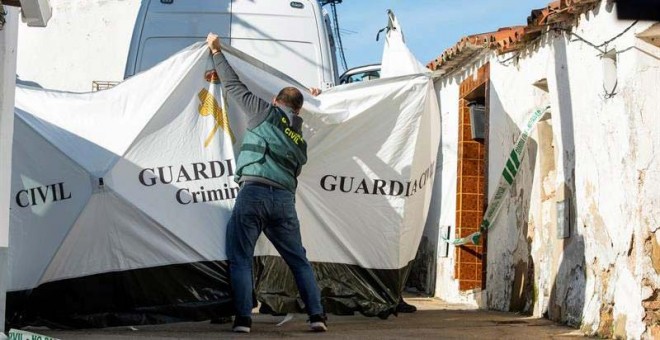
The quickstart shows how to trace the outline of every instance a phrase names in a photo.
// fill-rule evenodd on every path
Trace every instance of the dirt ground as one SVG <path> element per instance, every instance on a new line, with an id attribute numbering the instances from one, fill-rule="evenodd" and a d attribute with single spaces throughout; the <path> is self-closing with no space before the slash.
<path id="1" fill-rule="evenodd" d="M 579 330 L 559 325 L 545 319 L 540 319 L 509 313 L 478 310 L 468 306 L 447 304 L 433 298 L 409 298 L 405 301 L 418 307 L 418 312 L 410 314 L 401 314 L 397 317 L 392 316 L 386 320 L 365 317 L 360 315 L 348 316 L 329 316 L 328 325 L 329 331 L 325 333 L 312 333 L 307 330 L 306 315 L 295 315 L 292 320 L 279 327 L 275 326 L 284 318 L 257 314 L 253 316 L 252 332 L 248 334 L 237 334 L 230 331 L 231 324 L 211 324 L 207 322 L 197 322 L 160 325 L 65 331 L 37 328 L 25 329 L 28 331 L 65 340 L 72 339 L 98 340 L 113 339 L 260 339 L 285 338 L 354 339 L 399 339 L 403 338 L 444 339 L 550 339 L 576 337 L 583 337 Z"/>

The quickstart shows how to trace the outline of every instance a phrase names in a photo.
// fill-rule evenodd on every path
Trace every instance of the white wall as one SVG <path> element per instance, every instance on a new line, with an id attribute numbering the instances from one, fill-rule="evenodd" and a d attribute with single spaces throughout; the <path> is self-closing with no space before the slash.
<path id="1" fill-rule="evenodd" d="M 610 46 L 621 52 L 618 56 L 618 94 L 610 99 L 603 98 L 602 80 L 603 74 L 601 64 L 591 49 L 577 44 L 571 44 L 568 50 L 569 64 L 587 60 L 583 67 L 571 72 L 570 87 L 577 90 L 572 95 L 575 135 L 575 179 L 577 218 L 577 226 L 582 227 L 585 241 L 585 260 L 587 264 L 587 285 L 583 327 L 593 331 L 598 330 L 598 325 L 614 322 L 614 335 L 638 339 L 646 329 L 643 319 L 646 313 L 641 301 L 660 292 L 659 263 L 652 263 L 650 254 L 658 247 L 656 230 L 660 225 L 660 179 L 660 136 L 657 132 L 660 126 L 658 89 L 660 89 L 660 50 L 638 39 L 634 35 L 649 27 L 651 23 L 640 23 Z M 603 4 L 600 15 L 589 21 L 585 20 L 578 33 L 595 42 L 604 41 L 624 30 L 631 22 L 618 22 L 613 14 L 608 15 Z M 604 314 L 602 309 L 612 309 Z"/>
<path id="2" fill-rule="evenodd" d="M 532 246 L 527 239 L 541 239 L 546 241 L 554 236 L 542 223 L 538 213 L 541 196 L 539 192 L 540 176 L 538 164 L 540 156 L 537 151 L 539 146 L 538 136 L 535 132 L 529 142 L 517 178 L 503 202 L 500 212 L 488 234 L 487 261 L 487 294 L 488 306 L 493 309 L 531 311 L 531 295 L 534 291 L 534 264 L 531 258 Z M 548 69 L 550 64 L 548 47 L 530 51 L 534 54 L 532 58 L 522 58 L 517 65 L 509 63 L 501 64 L 495 59 L 491 60 L 490 72 L 491 79 L 489 96 L 490 104 L 488 171 L 488 197 L 490 198 L 499 183 L 502 171 L 529 113 L 536 108 L 545 106 L 549 104 L 548 94 L 532 84 L 548 78 Z M 537 289 L 543 290 L 548 289 L 543 282 Z"/>
<path id="3" fill-rule="evenodd" d="M 0 335 L 4 330 L 6 294 L 9 272 L 7 262 L 7 251 L 9 244 L 9 218 L 11 174 L 11 155 L 13 135 L 14 102 L 16 59 L 17 36 L 19 16 L 16 8 L 5 6 L 7 12 L 6 23 L 0 33 Z"/>
<path id="4" fill-rule="evenodd" d="M 581 327 L 586 333 L 634 338 L 651 337 L 651 330 L 644 321 L 646 315 L 650 317 L 649 324 L 657 321 L 652 306 L 643 299 L 660 305 L 660 232 L 660 135 L 658 131 L 660 124 L 660 50 L 634 37 L 651 24 L 642 21 L 606 48 L 618 50 L 617 95 L 607 99 L 603 87 L 603 62 L 597 50 L 571 37 L 550 35 L 537 50 L 525 51 L 519 63 L 507 67 L 491 59 L 491 108 L 489 162 L 489 195 L 496 184 L 524 117 L 530 107 L 548 100 L 552 107 L 552 116 L 535 134 L 509 198 L 489 234 L 488 245 L 488 306 L 494 309 L 509 310 L 523 299 L 523 308 L 540 317 L 545 311 L 553 319 Z M 599 9 L 581 17 L 575 32 L 589 41 L 599 44 L 622 32 L 632 22 L 616 20 L 613 6 L 604 0 Z M 571 237 L 562 239 L 557 237 L 557 205 L 564 197 L 571 199 Z M 531 84 L 541 78 L 547 78 L 549 93 L 538 90 Z"/>
<path id="5" fill-rule="evenodd" d="M 79 92 L 92 91 L 92 81 L 123 81 L 124 70 L 134 24 L 141 0 L 50 0 L 54 14 L 47 27 L 42 29 L 28 28 L 26 24 L 22 23 L 19 30 L 19 50 L 17 72 L 21 80 L 35 82 L 45 88 Z"/>
<path id="6" fill-rule="evenodd" d="M 434 200 L 436 205 L 432 206 L 431 210 L 439 210 L 439 223 L 441 234 L 446 226 L 451 226 L 451 237 L 455 237 L 456 215 L 456 185 L 458 126 L 459 83 L 457 78 L 451 77 L 436 81 L 435 86 L 440 105 L 441 119 L 441 143 L 440 147 L 441 155 L 438 159 L 439 168 L 436 173 L 436 187 L 440 187 L 441 197 L 439 201 Z M 454 268 L 456 256 L 454 246 L 449 247 L 448 257 L 438 257 L 437 262 L 435 296 L 449 302 L 461 302 L 461 297 L 458 293 L 458 282 L 455 278 Z M 441 249 L 444 241 L 440 236 L 438 243 Z"/>

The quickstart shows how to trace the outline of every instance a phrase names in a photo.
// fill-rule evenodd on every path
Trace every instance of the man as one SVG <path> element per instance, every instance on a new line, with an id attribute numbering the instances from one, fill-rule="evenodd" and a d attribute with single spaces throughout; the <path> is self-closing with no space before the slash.
<path id="1" fill-rule="evenodd" d="M 235 332 L 250 332 L 253 283 L 252 265 L 255 243 L 263 231 L 292 271 L 299 291 L 309 317 L 310 327 L 312 331 L 327 331 L 326 318 L 321 305 L 319 288 L 302 244 L 299 222 L 295 208 L 295 192 L 297 185 L 297 177 L 307 160 L 306 143 L 302 136 L 302 119 L 298 116 L 303 104 L 303 95 L 298 89 L 291 87 L 282 89 L 271 104 L 254 95 L 240 80 L 223 55 L 218 36 L 210 32 L 207 38 L 207 44 L 212 53 L 215 66 L 227 95 L 235 99 L 242 107 L 248 118 L 248 126 L 237 162 L 236 180 L 241 186 L 227 229 L 227 253 L 230 265 L 230 275 L 236 313 L 233 326 Z M 316 95 L 321 91 L 313 89 L 311 94 Z"/>

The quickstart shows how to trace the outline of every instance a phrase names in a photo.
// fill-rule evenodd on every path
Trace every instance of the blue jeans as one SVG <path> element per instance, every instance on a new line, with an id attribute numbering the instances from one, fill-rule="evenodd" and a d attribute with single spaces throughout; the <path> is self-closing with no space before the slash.
<path id="1" fill-rule="evenodd" d="M 285 261 L 292 272 L 301 297 L 305 304 L 308 315 L 323 314 L 320 298 L 320 292 L 311 266 L 306 257 L 306 252 L 302 244 L 300 230 L 300 225 L 295 208 L 295 195 L 287 190 L 247 182 L 240 190 L 227 229 L 226 247 L 230 265 L 230 276 L 237 316 L 250 316 L 252 308 L 253 275 L 252 267 L 255 244 L 262 230 Z"/>

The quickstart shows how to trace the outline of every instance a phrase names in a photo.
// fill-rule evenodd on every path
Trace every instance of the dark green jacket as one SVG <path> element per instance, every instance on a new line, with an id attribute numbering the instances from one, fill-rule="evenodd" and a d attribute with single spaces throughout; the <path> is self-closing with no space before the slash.
<path id="1" fill-rule="evenodd" d="M 300 132 L 294 131 L 285 113 L 278 107 L 272 106 L 267 117 L 258 126 L 247 130 L 241 148 L 237 163 L 237 183 L 245 176 L 250 177 L 264 178 L 280 185 L 291 192 L 295 192 L 297 185 L 297 177 L 307 160 L 307 145 Z"/>
<path id="2" fill-rule="evenodd" d="M 242 146 L 242 150 L 238 158 L 236 181 L 240 183 L 247 181 L 255 181 L 294 191 L 297 185 L 296 177 L 300 172 L 302 166 L 306 161 L 306 145 L 301 135 L 303 119 L 298 116 L 293 116 L 292 121 L 288 123 L 290 132 L 280 119 L 287 117 L 280 109 L 252 93 L 239 78 L 222 53 L 218 53 L 212 56 L 224 89 L 229 97 L 233 98 L 243 109 L 247 118 L 247 130 Z M 298 143 L 294 142 L 299 139 Z"/>

